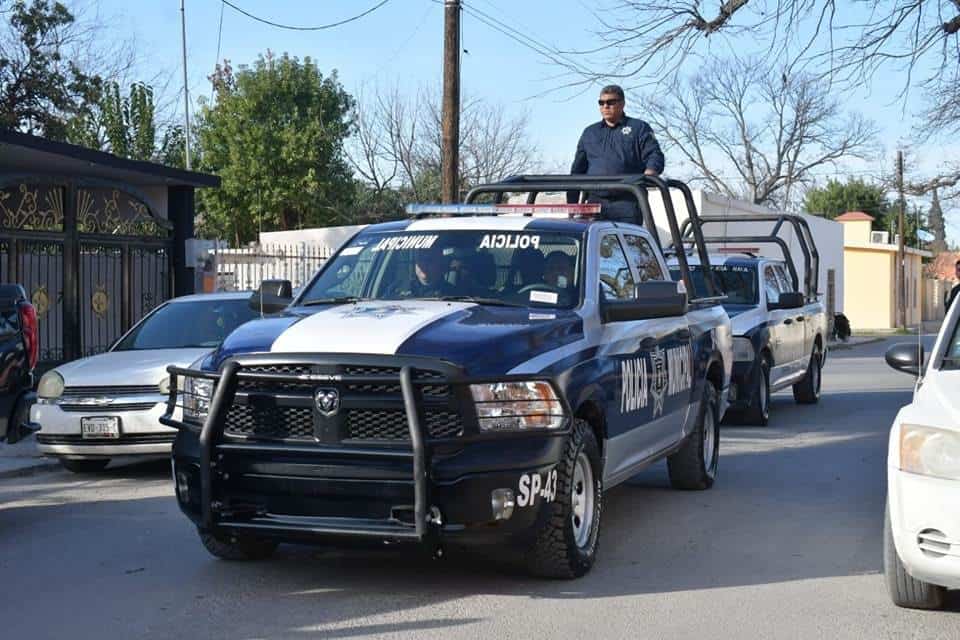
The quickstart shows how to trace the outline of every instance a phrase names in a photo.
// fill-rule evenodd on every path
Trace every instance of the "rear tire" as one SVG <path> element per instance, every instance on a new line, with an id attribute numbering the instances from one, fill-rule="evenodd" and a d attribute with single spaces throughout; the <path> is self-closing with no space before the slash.
<path id="1" fill-rule="evenodd" d="M 820 398 L 820 394 L 822 377 L 822 356 L 820 348 L 815 345 L 811 355 L 805 375 L 799 382 L 793 385 L 793 393 L 795 401 L 800 404 L 817 404 Z"/>
<path id="2" fill-rule="evenodd" d="M 768 360 L 764 357 L 761 361 L 759 374 L 757 383 L 753 391 L 750 406 L 743 412 L 743 423 L 760 426 L 767 426 L 769 421 L 770 387 L 770 365 Z"/>
<path id="3" fill-rule="evenodd" d="M 262 560 L 271 557 L 278 546 L 277 542 L 271 540 L 244 536 L 232 536 L 224 534 L 215 534 L 208 532 L 199 532 L 201 540 L 208 552 L 219 558 L 230 561 L 247 561 Z"/>
<path id="4" fill-rule="evenodd" d="M 101 459 L 74 459 L 60 458 L 59 462 L 65 469 L 74 473 L 93 473 L 103 471 L 111 460 L 107 458 Z"/>
<path id="5" fill-rule="evenodd" d="M 719 445 L 718 394 L 712 383 L 706 381 L 700 411 L 696 426 L 678 451 L 668 457 L 668 471 L 671 484 L 675 489 L 690 490 L 704 490 L 713 486 L 717 473 L 719 457 Z"/>
<path id="6" fill-rule="evenodd" d="M 898 555 L 893 538 L 888 502 L 885 514 L 884 545 L 884 572 L 889 594 L 894 604 L 901 607 L 920 609 L 939 609 L 943 607 L 946 589 L 941 586 L 935 585 L 913 578 L 906 570 Z"/>
<path id="7" fill-rule="evenodd" d="M 550 578 L 575 578 L 586 574 L 591 568 L 596 558 L 602 509 L 602 463 L 596 438 L 589 424 L 584 420 L 576 419 L 563 456 L 557 466 L 557 496 L 549 506 L 549 517 L 526 556 L 526 567 L 532 575 Z"/>

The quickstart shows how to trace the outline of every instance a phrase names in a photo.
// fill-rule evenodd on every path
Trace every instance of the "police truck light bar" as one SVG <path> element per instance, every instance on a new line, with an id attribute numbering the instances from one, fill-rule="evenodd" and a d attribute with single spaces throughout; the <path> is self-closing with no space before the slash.
<path id="1" fill-rule="evenodd" d="M 407 214 L 413 217 L 438 216 L 480 216 L 489 215 L 558 217 L 569 218 L 594 217 L 600 213 L 601 207 L 600 203 L 581 203 L 579 204 L 497 204 L 479 205 L 475 204 L 465 205 L 413 204 L 407 205 L 406 210 Z"/>

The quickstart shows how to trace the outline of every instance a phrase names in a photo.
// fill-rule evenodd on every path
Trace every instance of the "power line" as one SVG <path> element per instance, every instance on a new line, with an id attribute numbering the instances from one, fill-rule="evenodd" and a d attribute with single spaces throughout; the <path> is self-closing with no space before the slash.
<path id="1" fill-rule="evenodd" d="M 219 21 L 217 44 L 217 50 L 214 70 L 219 63 L 221 48 L 221 42 L 225 2 L 221 1 L 221 7 Z M 211 91 L 211 106 L 214 100 L 215 84 L 212 82 Z"/>
<path id="2" fill-rule="evenodd" d="M 308 26 L 288 25 L 276 22 L 260 17 L 249 12 L 234 4 L 228 0 L 222 0 L 222 2 L 236 11 L 254 20 L 277 28 L 298 31 L 316 31 L 325 30 L 340 26 L 357 20 L 375 11 L 391 0 L 382 0 L 375 5 L 361 13 L 346 19 L 336 22 L 322 25 L 312 26 Z"/>

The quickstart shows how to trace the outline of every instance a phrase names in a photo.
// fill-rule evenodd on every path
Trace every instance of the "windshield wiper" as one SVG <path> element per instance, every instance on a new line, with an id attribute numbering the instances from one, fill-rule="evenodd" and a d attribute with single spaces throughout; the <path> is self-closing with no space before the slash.
<path id="1" fill-rule="evenodd" d="M 453 301 L 468 302 L 473 302 L 479 304 L 483 304 L 495 306 L 516 307 L 523 307 L 524 305 L 508 302 L 497 298 L 482 297 L 465 295 L 451 295 L 447 296 L 427 297 L 414 299 L 419 300 Z"/>
<path id="2" fill-rule="evenodd" d="M 356 296 L 341 296 L 343 297 L 325 298 L 310 300 L 300 303 L 300 306 L 311 306 L 325 304 L 341 304 L 357 302 L 369 300 L 370 299 Z"/>

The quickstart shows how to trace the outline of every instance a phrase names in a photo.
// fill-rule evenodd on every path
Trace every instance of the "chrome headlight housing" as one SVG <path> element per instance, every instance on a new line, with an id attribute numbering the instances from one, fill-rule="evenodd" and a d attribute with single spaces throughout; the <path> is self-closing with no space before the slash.
<path id="1" fill-rule="evenodd" d="M 199 422 L 204 421 L 208 415 L 214 388 L 214 381 L 209 379 L 192 377 L 183 377 L 183 413 L 184 419 Z"/>
<path id="2" fill-rule="evenodd" d="M 563 426 L 565 417 L 563 406 L 550 383 L 545 381 L 519 381 L 469 385 L 475 404 L 481 432 L 520 431 L 536 429 L 557 429 Z"/>
<path id="3" fill-rule="evenodd" d="M 40 379 L 37 392 L 38 396 L 41 400 L 55 400 L 62 396 L 65 386 L 63 377 L 56 370 L 52 370 L 45 373 Z"/>
<path id="4" fill-rule="evenodd" d="M 900 424 L 900 469 L 906 472 L 952 480 L 960 480 L 960 433 L 942 429 L 910 424 Z"/>
<path id="5" fill-rule="evenodd" d="M 733 357 L 735 362 L 753 362 L 756 356 L 754 347 L 750 339 L 743 337 L 734 337 L 732 343 Z"/>

